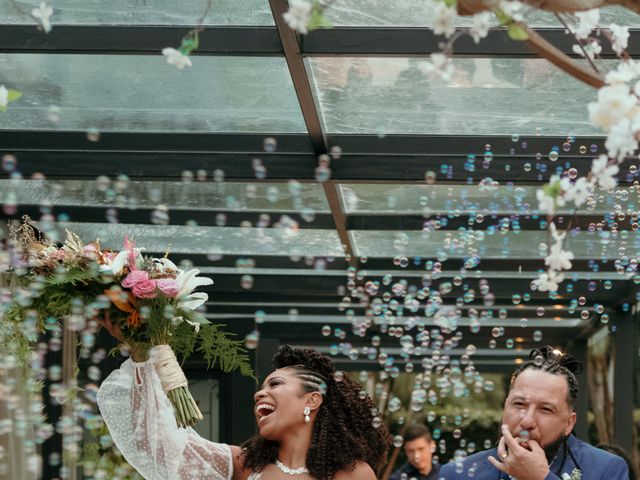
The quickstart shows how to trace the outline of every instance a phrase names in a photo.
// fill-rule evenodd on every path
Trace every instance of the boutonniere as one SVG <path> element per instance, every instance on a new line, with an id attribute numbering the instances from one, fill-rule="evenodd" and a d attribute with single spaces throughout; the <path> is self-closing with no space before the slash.
<path id="1" fill-rule="evenodd" d="M 578 468 L 574 468 L 571 474 L 565 473 L 562 474 L 562 480 L 581 480 L 582 475 L 582 471 Z"/>

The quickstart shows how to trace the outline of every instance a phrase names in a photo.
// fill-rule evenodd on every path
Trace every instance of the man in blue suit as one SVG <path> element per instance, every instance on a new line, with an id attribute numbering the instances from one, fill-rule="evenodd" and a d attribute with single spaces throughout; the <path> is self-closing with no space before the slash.
<path id="1" fill-rule="evenodd" d="M 509 392 L 504 407 L 500 438 L 497 448 L 481 452 L 449 463 L 441 468 L 439 478 L 473 480 L 508 480 L 512 478 L 519 480 L 629 480 L 626 462 L 622 458 L 591 446 L 571 434 L 577 418 L 573 408 L 578 394 L 578 384 L 576 376 L 582 369 L 582 364 L 570 356 L 546 346 L 531 352 L 529 361 L 520 366 L 512 375 Z"/>

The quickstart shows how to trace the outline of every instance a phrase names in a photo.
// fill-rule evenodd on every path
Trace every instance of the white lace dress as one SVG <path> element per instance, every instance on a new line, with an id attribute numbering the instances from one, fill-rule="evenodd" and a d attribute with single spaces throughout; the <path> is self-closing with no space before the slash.
<path id="1" fill-rule="evenodd" d="M 103 382 L 98 392 L 98 406 L 114 441 L 128 462 L 147 480 L 231 480 L 233 473 L 233 464 L 231 451 L 229 445 L 213 443 L 201 437 L 191 428 L 181 429 L 177 427 L 172 407 L 160 384 L 160 380 L 151 362 L 137 363 L 127 360 L 122 365 L 120 369 L 113 372 Z M 259 480 L 260 474 L 251 474 L 249 480 Z"/>

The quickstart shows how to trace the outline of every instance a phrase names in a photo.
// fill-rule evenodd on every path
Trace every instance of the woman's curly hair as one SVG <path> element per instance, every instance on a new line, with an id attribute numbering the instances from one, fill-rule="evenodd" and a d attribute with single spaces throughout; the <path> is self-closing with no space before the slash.
<path id="1" fill-rule="evenodd" d="M 346 375 L 339 379 L 334 378 L 336 373 L 334 364 L 328 357 L 310 349 L 296 349 L 283 345 L 273 359 L 273 365 L 276 369 L 290 367 L 299 370 L 299 375 L 303 381 L 303 387 L 308 391 L 321 391 L 323 395 L 323 402 L 319 408 L 313 428 L 311 446 L 307 454 L 306 465 L 311 475 L 320 480 L 332 480 L 338 471 L 354 469 L 357 462 L 367 462 L 375 472 L 384 462 L 392 439 L 384 424 L 374 426 L 373 420 L 377 411 L 374 403 L 369 396 L 361 397 L 362 388 L 359 383 Z M 279 443 L 256 436 L 242 444 L 244 468 L 259 471 L 277 460 Z M 323 385 L 315 385 L 305 379 L 323 379 Z"/>

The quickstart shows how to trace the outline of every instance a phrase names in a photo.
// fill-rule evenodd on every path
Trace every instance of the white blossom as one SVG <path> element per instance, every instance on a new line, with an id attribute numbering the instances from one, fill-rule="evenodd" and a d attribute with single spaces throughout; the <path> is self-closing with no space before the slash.
<path id="1" fill-rule="evenodd" d="M 614 23 L 609 26 L 612 36 L 612 49 L 619 55 L 628 47 L 629 34 L 630 36 L 628 27 L 620 26 Z"/>
<path id="2" fill-rule="evenodd" d="M 480 42 L 481 39 L 487 37 L 490 27 L 491 13 L 486 11 L 473 15 L 473 24 L 469 31 L 469 32 L 473 39 L 476 44 Z"/>
<path id="3" fill-rule="evenodd" d="M 618 165 L 612 164 L 608 164 L 609 160 L 606 155 L 600 155 L 599 157 L 593 160 L 591 171 L 593 181 L 603 189 L 608 191 L 614 189 L 617 185 L 617 180 L 615 176 L 619 171 Z"/>
<path id="4" fill-rule="evenodd" d="M 524 20 L 524 15 L 522 14 L 523 4 L 519 1 L 502 0 L 499 5 L 499 9 L 504 13 L 509 16 L 512 20 L 516 22 L 520 22 Z"/>
<path id="5" fill-rule="evenodd" d="M 640 63 L 632 60 L 626 60 L 621 62 L 616 69 L 611 71 L 606 74 L 605 79 L 606 83 L 610 84 L 621 83 L 628 83 L 637 78 L 640 77 Z"/>
<path id="6" fill-rule="evenodd" d="M 545 263 L 550 269 L 552 271 L 570 270 L 572 267 L 571 260 L 575 259 L 573 252 L 562 249 L 562 242 L 556 242 L 551 248 L 549 254 L 545 259 Z"/>
<path id="7" fill-rule="evenodd" d="M 569 202 L 573 201 L 576 207 L 579 207 L 586 202 L 588 198 L 592 195 L 592 186 L 586 177 L 580 177 L 576 182 L 572 184 L 567 188 L 563 194 L 566 201 Z"/>
<path id="8" fill-rule="evenodd" d="M 288 26 L 295 31 L 299 32 L 301 34 L 308 34 L 308 25 L 311 19 L 312 5 L 309 1 L 303 0 L 290 0 L 289 5 L 289 10 L 283 14 L 283 17 Z"/>
<path id="9" fill-rule="evenodd" d="M 0 85 L 0 107 L 1 109 L 5 109 L 7 107 L 8 103 L 8 90 L 4 85 Z"/>
<path id="10" fill-rule="evenodd" d="M 573 52 L 583 57 L 587 57 L 593 60 L 596 56 L 600 54 L 602 50 L 600 43 L 596 39 L 590 42 L 583 45 L 582 48 L 578 45 L 573 45 Z"/>
<path id="11" fill-rule="evenodd" d="M 41 2 L 39 7 L 32 9 L 31 13 L 34 18 L 38 21 L 41 28 L 45 33 L 49 33 L 51 31 L 52 27 L 50 20 L 50 18 L 53 14 L 53 7 L 47 6 L 46 2 Z"/>
<path id="12" fill-rule="evenodd" d="M 455 71 L 455 69 L 449 57 L 442 53 L 434 53 L 430 55 L 430 61 L 422 62 L 419 68 L 429 79 L 441 79 L 447 82 L 451 80 Z"/>
<path id="13" fill-rule="evenodd" d="M 605 145 L 610 157 L 614 157 L 622 161 L 626 156 L 633 154 L 638 147 L 638 142 L 635 137 L 634 129 L 632 127 L 631 121 L 627 118 L 623 118 L 610 129 Z"/>
<path id="14" fill-rule="evenodd" d="M 436 4 L 434 22 L 432 27 L 435 35 L 445 35 L 446 38 L 450 38 L 455 32 L 455 28 L 454 23 L 457 16 L 457 11 L 455 7 L 449 7 L 444 3 L 441 2 Z"/>
<path id="15" fill-rule="evenodd" d="M 174 65 L 180 70 L 184 69 L 185 65 L 191 67 L 192 63 L 189 57 L 178 50 L 173 48 L 167 47 L 162 50 L 162 54 L 166 57 L 167 63 Z"/>
<path id="16" fill-rule="evenodd" d="M 589 118 L 593 124 L 600 127 L 607 132 L 617 123 L 634 109 L 637 105 L 637 98 L 631 94 L 629 88 L 626 84 L 618 83 L 613 85 L 607 85 L 599 89 L 597 102 L 592 102 L 588 104 Z"/>
<path id="17" fill-rule="evenodd" d="M 561 207 L 565 205 L 566 201 L 562 195 L 562 191 L 567 189 L 571 182 L 566 178 L 560 179 L 560 176 L 554 174 L 550 178 L 548 185 L 551 186 L 555 184 L 559 184 L 560 190 L 560 194 L 555 197 L 548 195 L 546 190 L 543 188 L 539 188 L 536 193 L 539 206 L 538 207 L 540 211 L 549 215 L 553 215 L 555 211 L 556 207 Z"/>
<path id="18" fill-rule="evenodd" d="M 564 280 L 564 276 L 560 273 L 554 270 L 550 270 L 547 272 L 540 273 L 537 279 L 533 280 L 532 285 L 536 287 L 540 291 L 557 291 L 560 283 Z"/>
<path id="19" fill-rule="evenodd" d="M 588 38 L 591 33 L 597 26 L 600 19 L 600 12 L 598 8 L 581 12 L 576 12 L 575 15 L 579 21 L 579 25 L 570 27 L 570 30 L 578 40 L 583 40 Z"/>

